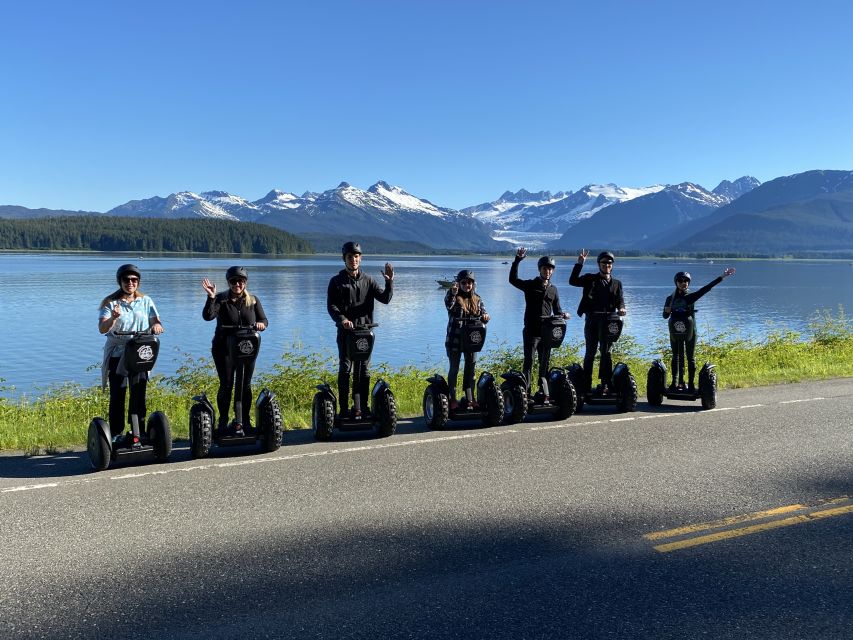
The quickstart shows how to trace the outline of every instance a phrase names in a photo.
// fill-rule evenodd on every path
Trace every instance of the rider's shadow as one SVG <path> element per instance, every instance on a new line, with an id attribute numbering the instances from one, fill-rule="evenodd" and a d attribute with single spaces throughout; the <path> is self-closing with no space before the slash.
<path id="1" fill-rule="evenodd" d="M 58 478 L 88 474 L 92 472 L 87 452 L 83 451 L 31 456 L 21 454 L 0 456 L 0 477 L 37 479 Z"/>

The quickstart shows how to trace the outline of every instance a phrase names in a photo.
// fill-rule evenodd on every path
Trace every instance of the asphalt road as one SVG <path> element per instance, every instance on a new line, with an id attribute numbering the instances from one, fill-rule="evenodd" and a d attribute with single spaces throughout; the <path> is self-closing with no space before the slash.
<path id="1" fill-rule="evenodd" d="M 333 443 L 315 443 L 308 432 L 288 432 L 283 449 L 263 456 L 250 449 L 217 450 L 207 461 L 192 461 L 185 446 L 178 446 L 171 463 L 125 465 L 99 473 L 89 472 L 85 453 L 31 458 L 0 456 L 0 638 L 529 638 L 853 638 L 853 378 L 833 381 L 721 392 L 717 411 L 701 412 L 697 404 L 671 403 L 622 415 L 594 406 L 564 422 L 535 421 L 490 430 L 455 424 L 445 432 L 428 432 L 420 420 L 402 422 L 397 436 L 382 440 L 346 434 Z M 661 544 L 674 540 L 696 545 L 670 549 Z"/>

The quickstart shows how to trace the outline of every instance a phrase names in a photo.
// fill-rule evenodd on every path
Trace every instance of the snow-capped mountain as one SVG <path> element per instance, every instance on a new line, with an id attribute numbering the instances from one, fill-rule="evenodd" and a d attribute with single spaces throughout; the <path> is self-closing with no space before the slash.
<path id="1" fill-rule="evenodd" d="M 713 190 L 713 193 L 726 197 L 730 203 L 761 184 L 757 179 L 751 176 L 744 176 L 732 182 L 727 180 L 721 181 L 719 185 Z"/>
<path id="2" fill-rule="evenodd" d="M 624 188 L 611 183 L 603 185 L 589 184 L 576 191 L 561 191 L 552 195 L 549 191 L 531 193 L 523 189 L 515 193 L 507 191 L 496 201 L 462 209 L 464 213 L 469 214 L 493 227 L 492 237 L 532 247 L 539 247 L 557 239 L 571 227 L 581 221 L 589 218 L 606 207 L 662 190 L 664 186 L 658 185 L 642 188 Z"/>
<path id="3" fill-rule="evenodd" d="M 187 191 L 183 191 L 171 195 L 165 198 L 156 196 L 148 199 L 131 201 L 108 211 L 106 215 L 132 217 L 178 218 L 198 217 L 224 219 L 235 221 L 243 219 L 239 208 L 231 206 L 231 201 L 224 192 L 208 192 L 200 195 Z"/>
<path id="4" fill-rule="evenodd" d="M 654 243 L 655 239 L 677 227 L 709 215 L 717 209 L 731 202 L 729 195 L 709 191 L 695 183 L 685 182 L 675 185 L 669 185 L 636 198 L 613 204 L 590 218 L 579 222 L 571 227 L 557 240 L 550 245 L 553 249 L 570 249 L 582 247 L 606 248 L 636 248 Z M 744 187 L 749 184 L 749 180 L 742 178 L 735 182 Z"/>

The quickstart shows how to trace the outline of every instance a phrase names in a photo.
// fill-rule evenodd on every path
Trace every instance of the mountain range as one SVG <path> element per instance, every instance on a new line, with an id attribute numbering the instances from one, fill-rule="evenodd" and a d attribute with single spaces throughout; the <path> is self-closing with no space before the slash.
<path id="1" fill-rule="evenodd" d="M 748 175 L 733 181 L 723 180 L 712 192 L 693 182 L 637 188 L 589 184 L 575 191 L 506 191 L 497 200 L 457 210 L 439 206 L 380 180 L 365 191 L 344 182 L 329 191 L 295 194 L 274 189 L 255 202 L 223 191 L 185 192 L 127 202 L 104 213 L 30 209 L 14 206 L 0 206 L 0 218 L 30 218 L 57 215 L 101 215 L 174 219 L 195 217 L 262 223 L 311 239 L 315 246 L 333 246 L 343 237 L 369 237 L 377 244 L 409 251 L 508 251 L 515 243 L 553 252 L 574 251 L 582 247 L 642 251 L 674 251 L 777 254 L 795 252 L 853 252 L 853 171 L 815 171 L 777 178 L 763 184 Z"/>

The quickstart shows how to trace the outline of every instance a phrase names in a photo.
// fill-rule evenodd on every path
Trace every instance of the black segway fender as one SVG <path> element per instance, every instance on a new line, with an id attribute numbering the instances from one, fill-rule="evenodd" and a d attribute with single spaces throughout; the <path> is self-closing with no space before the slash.
<path id="1" fill-rule="evenodd" d="M 666 376 L 666 368 L 662 361 L 656 359 L 653 362 L 647 374 L 647 401 L 652 406 L 661 406 L 665 394 Z"/>
<path id="2" fill-rule="evenodd" d="M 274 393 L 265 387 L 260 393 L 255 403 L 256 415 L 256 424 L 259 428 L 261 445 L 263 452 L 270 452 L 278 450 L 282 444 L 283 438 L 283 428 L 280 408 Z"/>
<path id="3" fill-rule="evenodd" d="M 717 381 L 716 368 L 714 364 L 706 362 L 703 366 L 699 373 L 699 395 L 703 409 L 708 410 L 716 408 L 717 398 Z"/>
<path id="4" fill-rule="evenodd" d="M 500 375 L 504 380 L 500 387 L 503 395 L 504 413 L 504 423 L 511 424 L 522 422 L 526 417 L 528 408 L 527 387 L 526 378 L 522 373 L 515 371 L 511 371 Z"/>
<path id="5" fill-rule="evenodd" d="M 153 446 L 155 459 L 159 462 L 166 462 L 172 453 L 172 438 L 170 426 L 167 416 L 162 411 L 157 411 L 149 416 L 147 423 L 147 432 Z"/>
<path id="6" fill-rule="evenodd" d="M 389 437 L 395 433 L 397 422 L 397 414 L 395 398 L 388 383 L 380 378 L 374 385 L 371 392 L 371 411 L 378 428 L 378 435 L 381 437 Z"/>
<path id="7" fill-rule="evenodd" d="M 335 395 L 328 383 L 315 386 L 318 390 L 313 399 L 312 406 L 312 429 L 316 440 L 321 441 L 327 441 L 331 439 L 335 424 L 335 419 L 337 408 L 337 400 Z"/>
<path id="8" fill-rule="evenodd" d="M 94 470 L 99 471 L 105 470 L 109 467 L 112 455 L 112 440 L 110 426 L 105 420 L 99 417 L 95 417 L 90 423 L 87 436 L 87 449 L 91 465 Z"/>
<path id="9" fill-rule="evenodd" d="M 636 410 L 637 398 L 637 387 L 636 382 L 628 367 L 625 363 L 620 362 L 615 366 L 611 380 L 612 387 L 615 391 L 617 396 L 617 405 L 622 412 L 632 412 Z"/>
<path id="10" fill-rule="evenodd" d="M 548 375 L 549 387 L 552 396 L 555 401 L 555 416 L 559 419 L 564 420 L 569 418 L 577 411 L 578 401 L 578 394 L 571 380 L 564 369 L 560 368 L 551 368 Z"/>
<path id="11" fill-rule="evenodd" d="M 449 387 L 445 379 L 440 374 L 436 374 L 427 379 L 430 384 L 426 388 L 424 393 L 422 405 L 424 420 L 427 427 L 431 429 L 443 429 L 447 424 L 449 420 Z"/>
<path id="12" fill-rule="evenodd" d="M 484 426 L 491 427 L 500 425 L 504 419 L 504 409 L 503 392 L 498 386 L 496 379 L 490 372 L 482 372 L 476 384 L 477 394 L 477 401 L 480 406 L 483 413 L 483 422 Z"/>
<path id="13" fill-rule="evenodd" d="M 575 389 L 577 400 L 576 412 L 580 412 L 585 402 L 585 394 L 589 392 L 586 386 L 584 374 L 582 366 L 578 363 L 573 363 L 568 369 L 566 374 Z"/>
<path id="14" fill-rule="evenodd" d="M 447 382 L 444 377 L 439 374 L 435 374 L 427 379 L 427 380 L 436 392 L 444 394 L 449 396 L 449 386 Z"/>

